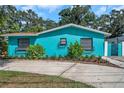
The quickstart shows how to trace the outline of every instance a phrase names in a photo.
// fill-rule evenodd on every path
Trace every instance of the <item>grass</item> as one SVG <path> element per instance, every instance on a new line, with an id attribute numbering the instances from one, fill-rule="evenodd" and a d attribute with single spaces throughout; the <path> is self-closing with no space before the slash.
<path id="1" fill-rule="evenodd" d="M 89 85 L 88 85 L 84 83 L 79 82 L 68 79 L 67 79 L 60 77 L 56 76 L 44 75 L 29 73 L 23 72 L 7 71 L 0 71 L 0 87 L 13 88 L 25 88 L 23 87 L 32 88 L 93 88 L 93 86 Z"/>

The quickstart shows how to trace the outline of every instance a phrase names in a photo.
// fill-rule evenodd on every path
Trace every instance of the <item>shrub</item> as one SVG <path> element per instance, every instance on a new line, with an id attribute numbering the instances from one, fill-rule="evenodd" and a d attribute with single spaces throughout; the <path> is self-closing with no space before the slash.
<path id="1" fill-rule="evenodd" d="M 57 59 L 57 56 L 51 56 L 50 59 L 55 60 Z"/>
<path id="2" fill-rule="evenodd" d="M 74 44 L 71 43 L 68 49 L 68 56 L 71 58 L 76 58 L 76 59 L 81 57 L 81 56 L 83 52 L 83 48 L 78 42 L 77 40 Z"/>
<path id="3" fill-rule="evenodd" d="M 8 45 L 6 41 L 2 41 L 1 43 L 2 51 L 1 49 L 1 53 L 5 58 L 7 55 L 7 51 Z"/>
<path id="4" fill-rule="evenodd" d="M 79 59 L 80 61 L 84 61 L 85 59 L 84 55 L 83 57 L 82 55 Z"/>
<path id="5" fill-rule="evenodd" d="M 44 57 L 45 53 L 45 51 L 43 47 L 37 44 L 38 45 L 32 45 L 28 47 L 27 52 L 27 57 L 30 59 L 39 59 Z"/>
<path id="6" fill-rule="evenodd" d="M 85 61 L 89 62 L 90 60 L 90 56 L 86 55 L 85 56 Z"/>
<path id="7" fill-rule="evenodd" d="M 21 59 L 25 59 L 27 58 L 23 55 L 19 56 L 17 58 Z"/>
<path id="8" fill-rule="evenodd" d="M 44 59 L 48 59 L 49 57 L 47 54 L 44 58 Z"/>
<path id="9" fill-rule="evenodd" d="M 102 59 L 100 55 L 98 58 L 98 63 L 102 63 Z"/>
<path id="10" fill-rule="evenodd" d="M 92 55 L 90 56 L 88 57 L 92 59 L 96 58 L 94 55 Z"/>

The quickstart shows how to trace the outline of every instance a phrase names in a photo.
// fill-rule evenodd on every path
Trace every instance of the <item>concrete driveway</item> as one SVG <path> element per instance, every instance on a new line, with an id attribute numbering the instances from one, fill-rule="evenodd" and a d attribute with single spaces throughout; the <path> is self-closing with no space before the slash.
<path id="1" fill-rule="evenodd" d="M 88 64 L 73 63 L 69 62 L 62 62 L 40 61 L 17 61 L 19 62 L 15 61 L 17 62 L 12 62 L 7 64 L 6 66 L 2 67 L 0 67 L 1 70 L 21 71 L 35 73 L 51 75 L 57 75 L 62 77 L 67 78 L 78 81 L 87 83 L 92 85 L 96 87 L 102 87 L 106 88 L 113 87 L 123 87 L 124 89 L 124 69 L 112 67 L 103 66 Z"/>

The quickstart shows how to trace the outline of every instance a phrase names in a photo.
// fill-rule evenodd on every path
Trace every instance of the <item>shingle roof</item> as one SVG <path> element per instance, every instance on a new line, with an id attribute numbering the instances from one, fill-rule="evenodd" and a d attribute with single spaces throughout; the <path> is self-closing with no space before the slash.
<path id="1" fill-rule="evenodd" d="M 36 33 L 14 33 L 4 34 L 0 36 L 38 36 L 40 34 L 46 33 L 54 31 L 68 27 L 74 27 L 82 29 L 89 30 L 89 31 L 98 33 L 103 34 L 107 36 L 110 36 L 112 34 L 105 32 L 101 31 L 90 28 L 79 25 L 73 24 L 69 24 L 61 26 L 55 28 L 44 31 Z"/>

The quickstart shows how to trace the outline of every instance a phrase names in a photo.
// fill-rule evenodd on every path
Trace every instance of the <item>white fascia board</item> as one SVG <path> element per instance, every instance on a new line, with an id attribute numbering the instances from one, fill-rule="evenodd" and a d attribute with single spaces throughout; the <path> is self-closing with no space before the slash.
<path id="1" fill-rule="evenodd" d="M 37 35 L 50 32 L 54 31 L 68 27 L 72 27 L 70 26 L 75 27 L 82 29 L 84 29 L 94 32 L 106 35 L 106 36 L 110 36 L 112 34 L 108 33 L 105 32 L 101 31 L 100 31 L 90 28 L 78 25 L 74 24 L 69 24 L 62 26 L 58 27 L 48 30 L 37 33 Z"/>

